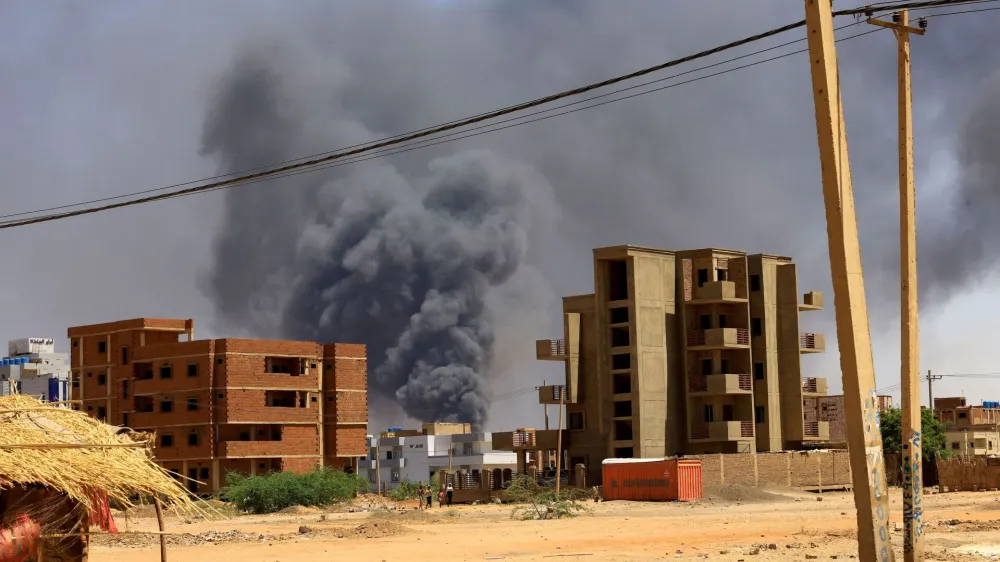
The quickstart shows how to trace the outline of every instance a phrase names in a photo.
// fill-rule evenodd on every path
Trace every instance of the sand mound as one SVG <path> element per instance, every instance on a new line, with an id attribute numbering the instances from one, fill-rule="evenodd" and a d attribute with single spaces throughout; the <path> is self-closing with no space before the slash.
<path id="1" fill-rule="evenodd" d="M 392 521 L 380 520 L 374 520 L 355 527 L 352 533 L 347 533 L 337 534 L 342 538 L 350 538 L 351 536 L 359 538 L 382 538 L 400 535 L 409 532 L 409 529 Z"/>
<path id="2" fill-rule="evenodd" d="M 771 502 L 790 501 L 790 498 L 758 488 L 739 485 L 723 485 L 719 486 L 706 486 L 704 490 L 704 499 L 710 501 L 731 503 L 735 502 L 746 503 L 760 503 Z"/>

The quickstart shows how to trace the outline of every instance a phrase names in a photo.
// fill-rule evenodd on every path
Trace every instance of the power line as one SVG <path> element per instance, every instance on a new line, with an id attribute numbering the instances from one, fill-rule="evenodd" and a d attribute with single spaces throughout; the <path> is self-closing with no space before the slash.
<path id="1" fill-rule="evenodd" d="M 265 178 L 270 179 L 292 171 L 315 167 L 322 164 L 427 137 L 540 106 L 569 97 L 575 96 L 696 60 L 767 38 L 804 26 L 806 22 L 803 20 L 704 51 L 617 77 L 490 112 L 370 143 L 303 161 L 292 160 L 283 165 L 269 169 L 184 189 L 106 205 L 0 223 L 0 229 L 23 226 L 163 200 L 185 195 L 210 191 L 220 188 L 241 185 Z M 967 0 L 930 0 L 921 2 L 903 2 L 878 8 L 868 7 L 834 12 L 833 16 L 856 15 L 869 13 L 968 4 Z M 171 188 L 157 188 L 143 192 L 163 191 Z M 17 214 L 21 216 L 41 212 L 35 211 Z M 80 204 L 59 207 L 64 208 L 81 205 Z M 189 185 L 195 182 L 178 185 Z"/>

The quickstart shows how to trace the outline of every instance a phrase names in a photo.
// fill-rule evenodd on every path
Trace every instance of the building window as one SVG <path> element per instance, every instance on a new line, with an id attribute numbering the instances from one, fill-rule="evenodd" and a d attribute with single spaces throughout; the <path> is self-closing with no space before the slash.
<path id="1" fill-rule="evenodd" d="M 187 373 L 188 377 L 197 377 L 198 375 L 198 365 L 196 364 L 188 364 L 187 369 Z"/>
<path id="2" fill-rule="evenodd" d="M 750 291 L 757 292 L 761 290 L 761 279 L 759 274 L 753 274 L 749 276 Z"/>
<path id="3" fill-rule="evenodd" d="M 761 336 L 763 331 L 762 326 L 762 322 L 760 318 L 751 318 L 751 330 L 753 336 Z"/>
<path id="4" fill-rule="evenodd" d="M 77 346 L 78 348 L 78 341 L 76 340 L 75 339 L 72 343 L 72 347 L 76 348 Z"/>
<path id="5" fill-rule="evenodd" d="M 199 476 L 202 481 L 206 481 L 208 480 L 210 475 L 209 468 L 205 467 L 201 467 L 203 468 L 200 468 L 200 472 Z"/>
<path id="6" fill-rule="evenodd" d="M 107 342 L 105 341 L 99 341 L 98 344 L 98 353 L 106 353 L 107 351 Z"/>
<path id="7" fill-rule="evenodd" d="M 224 364 L 223 363 L 223 358 L 218 358 L 217 360 L 217 364 L 220 365 Z"/>
<path id="8" fill-rule="evenodd" d="M 701 374 L 704 376 L 708 376 L 713 374 L 714 365 L 713 364 L 713 359 L 709 358 L 703 358 L 701 361 Z"/>
<path id="9" fill-rule="evenodd" d="M 463 456 L 470 456 L 474 454 L 474 444 L 472 443 L 464 443 L 463 446 L 463 450 L 462 452 Z"/>
<path id="10" fill-rule="evenodd" d="M 628 300 L 628 285 L 627 264 L 625 260 L 611 260 L 607 262 L 608 280 L 608 300 L 613 301 Z"/>
<path id="11" fill-rule="evenodd" d="M 569 412 L 567 425 L 569 430 L 573 430 L 576 431 L 584 429 L 584 412 Z"/>
<path id="12" fill-rule="evenodd" d="M 632 400 L 625 400 L 623 401 L 618 401 L 614 402 L 614 417 L 632 417 Z M 578 429 L 583 429 L 582 424 L 582 413 L 580 413 L 581 419 L 581 427 Z"/>
<path id="13" fill-rule="evenodd" d="M 612 370 L 618 370 L 629 369 L 631 366 L 631 355 L 627 353 L 623 354 L 616 354 L 611 356 L 611 366 Z"/>
<path id="14" fill-rule="evenodd" d="M 187 411 L 198 411 L 199 407 L 198 400 L 195 396 L 187 399 Z"/>
<path id="15" fill-rule="evenodd" d="M 129 380 L 127 379 L 123 379 L 121 380 L 122 390 L 122 398 L 126 400 L 129 396 Z"/>
<path id="16" fill-rule="evenodd" d="M 755 423 L 760 424 L 764 423 L 765 419 L 765 408 L 762 406 L 755 406 Z"/>
<path id="17" fill-rule="evenodd" d="M 165 365 L 160 367 L 160 379 L 172 379 L 172 365 Z"/>
<path id="18" fill-rule="evenodd" d="M 698 287 L 702 287 L 706 283 L 707 283 L 709 279 L 709 273 L 708 269 L 699 269 L 697 272 L 697 281 Z"/>
<path id="19" fill-rule="evenodd" d="M 758 363 L 753 363 L 753 372 L 755 380 L 764 380 L 765 376 L 765 367 L 764 363 Z"/>
<path id="20" fill-rule="evenodd" d="M 615 328 L 611 328 L 611 347 L 628 347 L 630 344 L 630 335 L 628 327 L 619 327 Z"/>
<path id="21" fill-rule="evenodd" d="M 613 375 L 613 394 L 627 394 L 631 393 L 631 373 L 620 373 Z"/>
<path id="22" fill-rule="evenodd" d="M 954 450 L 958 450 L 960 447 L 960 443 L 958 442 L 952 442 L 952 447 L 950 447 Z"/>
<path id="23" fill-rule="evenodd" d="M 399 482 L 400 478 L 400 474 L 399 471 L 393 470 L 391 473 L 391 481 L 394 482 Z"/>
<path id="24" fill-rule="evenodd" d="M 128 347 L 124 345 L 121 349 L 122 355 L 122 365 L 128 365 L 129 361 Z"/>
<path id="25" fill-rule="evenodd" d="M 191 446 L 198 446 L 199 442 L 198 434 L 193 432 L 188 435 L 188 445 Z"/>
<path id="26" fill-rule="evenodd" d="M 106 408 L 102 406 L 97 408 L 97 418 L 102 421 L 105 421 L 107 416 Z"/>
<path id="27" fill-rule="evenodd" d="M 961 419 L 967 419 L 967 413 L 965 412 L 959 412 L 958 414 L 958 418 Z"/>
<path id="28" fill-rule="evenodd" d="M 387 452 L 386 450 L 386 460 L 392 460 L 393 458 L 393 452 L 392 450 L 388 450 Z"/>
<path id="29" fill-rule="evenodd" d="M 99 373 L 97 377 L 97 385 L 100 386 L 105 386 L 107 383 L 107 376 L 106 372 L 104 373 Z"/>
<path id="30" fill-rule="evenodd" d="M 714 422 L 714 409 L 713 405 L 704 405 L 703 410 L 704 422 Z"/>
<path id="31" fill-rule="evenodd" d="M 80 384 L 79 378 L 79 374 L 72 374 L 71 377 L 72 384 L 72 388 L 79 388 Z"/>
<path id="32" fill-rule="evenodd" d="M 129 413 L 123 413 L 122 416 L 122 426 L 127 427 L 129 427 Z"/>
<path id="33" fill-rule="evenodd" d="M 633 429 L 631 420 L 615 420 L 613 423 L 614 440 L 619 441 L 631 441 L 633 438 Z"/>
<path id="34" fill-rule="evenodd" d="M 727 281 L 728 279 L 728 270 L 724 269 L 718 269 L 717 267 L 716 271 L 717 281 Z"/>
<path id="35" fill-rule="evenodd" d="M 615 458 L 633 458 L 634 455 L 632 447 L 619 447 L 615 449 Z"/>
<path id="36" fill-rule="evenodd" d="M 160 443 L 161 447 L 169 447 L 173 446 L 173 436 L 170 434 L 164 434 L 160 436 Z"/>
<path id="37" fill-rule="evenodd" d="M 172 400 L 162 400 L 160 404 L 160 409 L 161 413 L 169 413 L 173 411 L 172 406 Z"/>
<path id="38" fill-rule="evenodd" d="M 617 307 L 610 309 L 610 323 L 615 324 L 625 323 L 629 322 L 629 311 L 628 307 Z"/>
<path id="39" fill-rule="evenodd" d="M 711 318 L 711 314 L 703 314 L 699 316 L 699 328 L 703 330 L 711 329 L 712 325 Z"/>

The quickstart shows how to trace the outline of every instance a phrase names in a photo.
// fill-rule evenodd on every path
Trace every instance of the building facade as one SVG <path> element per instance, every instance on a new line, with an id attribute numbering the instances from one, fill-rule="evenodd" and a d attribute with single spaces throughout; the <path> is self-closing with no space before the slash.
<path id="1" fill-rule="evenodd" d="M 674 251 L 632 246 L 617 246 L 593 250 L 595 293 L 563 298 L 563 338 L 536 342 L 536 358 L 565 363 L 565 385 L 541 388 L 541 403 L 558 403 L 561 391 L 566 405 L 566 447 L 569 466 L 584 464 L 590 473 L 599 475 L 604 458 L 659 457 L 677 454 L 724 453 L 786 450 L 830 439 L 827 422 L 805 420 L 804 398 L 826 395 L 826 379 L 802 377 L 801 355 L 825 351 L 824 335 L 800 331 L 799 312 L 822 310 L 822 294 L 811 291 L 799 302 L 796 265 L 788 257 L 715 249 Z"/>
<path id="2" fill-rule="evenodd" d="M 70 399 L 68 354 L 55 352 L 54 338 L 22 338 L 8 342 L 8 355 L 0 361 L 0 395 L 18 393 L 35 397 L 47 402 L 66 402 Z"/>
<path id="3" fill-rule="evenodd" d="M 1000 408 L 997 402 L 985 402 L 981 405 L 968 405 L 964 397 L 934 398 L 935 417 L 945 426 L 946 447 L 956 456 L 983 456 L 1000 454 Z"/>
<path id="4" fill-rule="evenodd" d="M 807 421 L 827 422 L 829 429 L 829 443 L 845 447 L 847 442 L 846 429 L 846 416 L 843 394 L 833 396 L 822 396 L 806 398 L 804 402 L 805 409 L 804 414 Z M 893 408 L 892 395 L 877 395 L 877 407 L 880 412 Z"/>
<path id="5" fill-rule="evenodd" d="M 425 423 L 420 430 L 400 430 L 384 432 L 378 437 L 368 437 L 368 456 L 360 465 L 362 474 L 367 473 L 373 491 L 386 491 L 397 487 L 404 482 L 428 484 L 440 470 L 464 471 L 472 474 L 495 470 L 512 470 L 516 468 L 517 460 L 514 452 L 494 450 L 492 446 L 492 434 L 488 432 L 472 432 L 469 424 L 439 423 Z"/>
<path id="6" fill-rule="evenodd" d="M 254 475 L 277 470 L 305 472 L 319 465 L 356 470 L 359 460 L 366 455 L 367 399 L 367 367 L 365 346 L 357 344 L 231 339 L 194 340 L 192 320 L 154 319 L 145 318 L 69 328 L 71 344 L 71 385 L 76 407 L 108 423 L 156 433 L 155 460 L 174 473 L 195 481 L 188 484 L 197 493 L 217 493 L 228 471 Z"/>

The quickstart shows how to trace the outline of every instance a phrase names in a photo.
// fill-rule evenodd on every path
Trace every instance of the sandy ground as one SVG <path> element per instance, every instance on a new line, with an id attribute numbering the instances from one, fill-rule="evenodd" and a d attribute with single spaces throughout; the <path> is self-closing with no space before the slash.
<path id="1" fill-rule="evenodd" d="M 205 519 L 169 516 L 167 531 L 188 534 L 169 538 L 170 561 L 304 562 L 335 557 L 379 561 L 463 561 L 468 560 L 549 561 L 565 560 L 610 561 L 700 559 L 724 561 L 856 559 L 857 547 L 852 495 L 845 492 L 810 493 L 729 488 L 715 491 L 706 499 L 692 504 L 612 502 L 587 504 L 589 511 L 576 518 L 550 521 L 517 521 L 510 518 L 511 506 L 459 506 L 422 512 L 411 509 L 371 509 L 358 511 L 305 509 L 269 516 L 212 517 Z M 1000 560 L 1000 493 L 983 492 L 926 495 L 925 501 L 927 560 L 965 561 Z M 159 559 L 158 538 L 149 536 L 94 537 L 91 559 L 96 562 L 154 562 Z M 118 516 L 121 530 L 156 530 L 155 518 L 141 512 L 127 521 Z M 892 490 L 892 520 L 901 527 L 901 499 L 899 490 Z M 892 534 L 899 561 L 901 557 L 901 532 Z"/>

